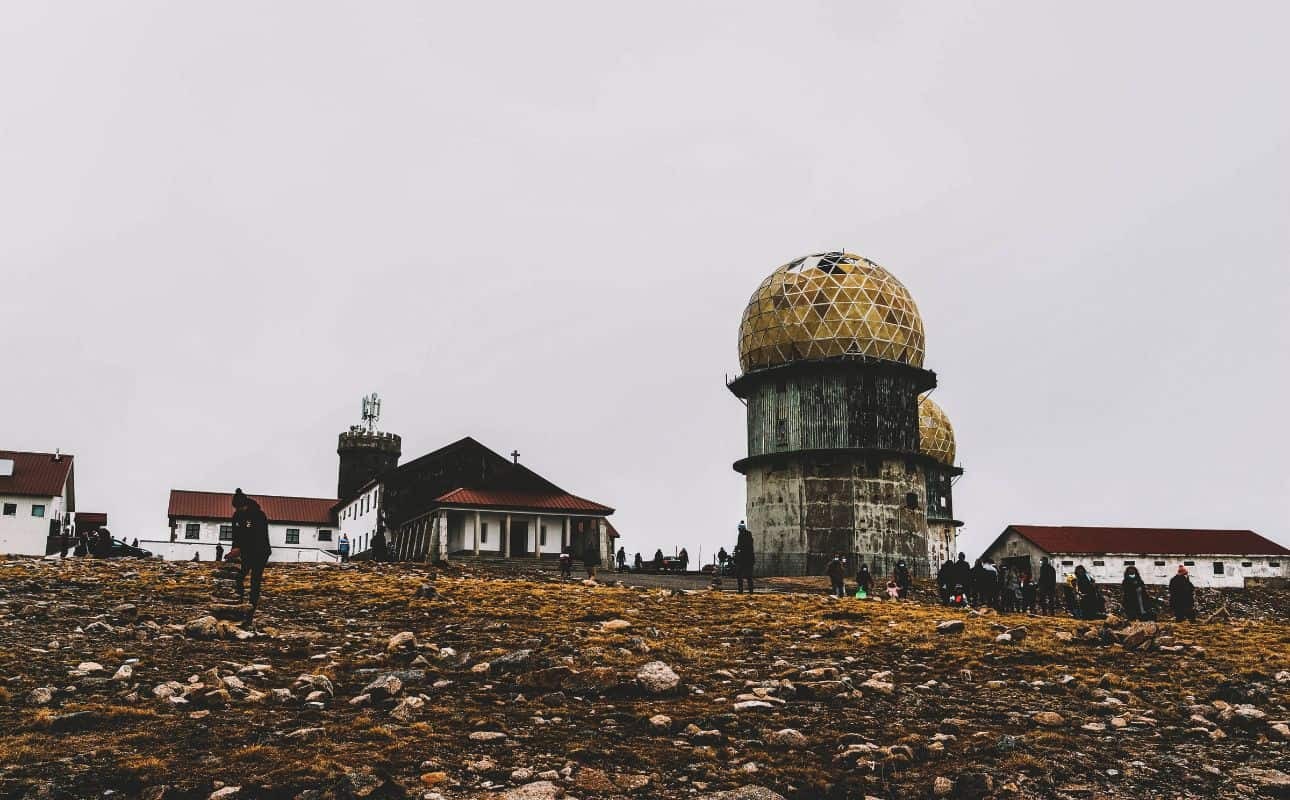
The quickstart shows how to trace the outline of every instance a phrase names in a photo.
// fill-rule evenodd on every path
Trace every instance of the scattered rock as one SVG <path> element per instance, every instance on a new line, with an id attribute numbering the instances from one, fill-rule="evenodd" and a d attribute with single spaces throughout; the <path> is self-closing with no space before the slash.
<path id="1" fill-rule="evenodd" d="M 767 743 L 773 746 L 787 748 L 805 748 L 808 744 L 808 740 L 806 736 L 796 729 L 786 728 L 781 730 L 768 733 L 765 737 Z"/>
<path id="2" fill-rule="evenodd" d="M 386 651 L 390 654 L 400 654 L 414 651 L 417 647 L 417 641 L 415 635 L 409 631 L 403 631 L 390 637 L 387 644 Z"/>
<path id="3" fill-rule="evenodd" d="M 638 670 L 635 677 L 638 684 L 648 693 L 657 695 L 664 694 L 674 691 L 680 683 L 680 678 L 667 664 L 661 661 L 653 661 L 645 664 Z"/>
<path id="4" fill-rule="evenodd" d="M 965 629 L 965 624 L 963 620 L 949 620 L 942 621 L 937 624 L 935 629 L 936 633 L 941 634 L 962 633 Z"/>
<path id="5" fill-rule="evenodd" d="M 420 696 L 409 696 L 403 698 L 395 708 L 390 713 L 391 717 L 399 721 L 407 723 L 413 721 L 418 718 L 425 705 L 425 701 Z"/>
<path id="6" fill-rule="evenodd" d="M 1061 714 L 1051 711 L 1042 711 L 1032 715 L 1032 720 L 1037 724 L 1044 727 L 1058 728 L 1062 727 L 1066 724 L 1066 720 Z"/>

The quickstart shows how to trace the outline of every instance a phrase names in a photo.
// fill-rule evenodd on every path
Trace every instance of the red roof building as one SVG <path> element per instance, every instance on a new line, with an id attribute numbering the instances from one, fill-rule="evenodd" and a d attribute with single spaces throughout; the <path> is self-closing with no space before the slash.
<path id="1" fill-rule="evenodd" d="M 259 504 L 271 524 L 298 523 L 312 525 L 334 525 L 335 519 L 332 509 L 337 502 L 333 499 L 247 494 Z M 232 493 L 182 490 L 171 490 L 167 514 L 173 522 L 177 519 L 220 521 L 232 520 Z"/>
<path id="2" fill-rule="evenodd" d="M 0 496 L 47 497 L 61 496 L 72 479 L 74 457 L 69 454 L 61 454 L 0 450 Z"/>
<path id="3" fill-rule="evenodd" d="M 1179 529 L 1074 526 L 1009 525 L 986 550 L 982 557 L 1033 575 L 1038 575 L 1039 560 L 1047 556 L 1060 574 L 1073 572 L 1076 566 L 1083 566 L 1098 581 L 1119 581 L 1129 566 L 1135 567 L 1147 583 L 1164 584 L 1182 567 L 1187 570 L 1193 583 L 1199 586 L 1239 587 L 1247 579 L 1284 578 L 1290 565 L 1290 549 L 1250 530 Z"/>
<path id="4" fill-rule="evenodd" d="M 45 555 L 57 551 L 75 510 L 74 471 L 74 457 L 67 454 L 0 450 L 0 554 Z"/>

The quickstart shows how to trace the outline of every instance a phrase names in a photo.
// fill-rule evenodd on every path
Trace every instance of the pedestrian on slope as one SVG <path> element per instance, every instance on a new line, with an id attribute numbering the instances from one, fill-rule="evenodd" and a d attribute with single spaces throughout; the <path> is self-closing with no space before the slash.
<path id="1" fill-rule="evenodd" d="M 1195 598 L 1195 589 L 1188 575 L 1188 571 L 1184 565 L 1180 565 L 1177 573 L 1171 580 L 1169 586 L 1170 605 L 1175 617 L 1176 621 L 1196 621 Z"/>
<path id="2" fill-rule="evenodd" d="M 961 586 L 970 594 L 970 588 L 972 577 L 972 567 L 967 560 L 964 553 L 960 552 L 956 561 L 954 562 L 951 579 L 951 585 L 957 586 Z"/>
<path id="3" fill-rule="evenodd" d="M 567 546 L 561 550 L 559 557 L 559 568 L 561 577 L 565 579 L 570 579 L 571 577 L 573 558 L 571 547 Z"/>
<path id="4" fill-rule="evenodd" d="M 682 547 L 678 555 L 678 560 L 679 560 L 682 573 L 688 571 L 688 566 L 690 558 L 686 548 Z"/>
<path id="5" fill-rule="evenodd" d="M 912 586 L 912 577 L 909 568 L 903 560 L 899 560 L 894 570 L 893 578 L 899 590 L 899 597 L 904 598 L 909 596 Z"/>
<path id="6" fill-rule="evenodd" d="M 984 565 L 983 559 L 977 558 L 971 572 L 971 579 L 969 585 L 969 594 L 972 605 L 979 607 L 985 605 L 984 599 L 988 594 L 986 585 L 989 577 Z"/>
<path id="7" fill-rule="evenodd" d="M 1154 619 L 1155 615 L 1152 607 L 1153 603 L 1148 593 L 1144 582 L 1135 566 L 1131 565 L 1125 569 L 1122 585 L 1122 605 L 1126 618 L 1132 621 Z"/>
<path id="8" fill-rule="evenodd" d="M 943 605 L 948 605 L 950 596 L 953 588 L 953 576 L 955 569 L 953 561 L 947 559 L 938 570 L 936 579 L 938 590 L 938 595 Z"/>
<path id="9" fill-rule="evenodd" d="M 222 562 L 224 557 L 224 549 L 222 543 L 217 543 L 215 551 L 215 562 Z"/>
<path id="10" fill-rule="evenodd" d="M 1035 614 L 1037 609 L 1036 603 L 1037 593 L 1037 588 L 1029 573 L 1024 573 L 1021 578 L 1022 611 L 1029 614 Z"/>
<path id="11" fill-rule="evenodd" d="M 840 554 L 835 553 L 826 567 L 826 573 L 830 580 L 831 586 L 830 592 L 832 595 L 840 598 L 845 596 L 844 578 L 845 574 L 845 566 Z"/>
<path id="12" fill-rule="evenodd" d="M 1041 563 L 1037 585 L 1037 592 L 1039 607 L 1042 613 L 1052 616 L 1055 612 L 1056 576 L 1056 570 L 1049 561 L 1048 556 L 1041 557 Z"/>
<path id="13" fill-rule="evenodd" d="M 855 578 L 857 583 L 857 595 L 861 595 L 863 599 L 871 596 L 873 588 L 873 577 L 866 562 L 861 560 L 859 564 Z"/>
<path id="14" fill-rule="evenodd" d="M 737 541 L 733 555 L 737 580 L 737 592 L 742 592 L 746 581 L 749 594 L 754 593 L 753 573 L 755 565 L 755 555 L 753 539 L 751 532 L 742 520 L 738 526 Z"/>
<path id="15" fill-rule="evenodd" d="M 232 503 L 235 510 L 233 516 L 233 545 L 229 553 L 230 560 L 237 559 L 239 563 L 239 573 L 236 586 L 238 603 L 242 602 L 245 596 L 245 584 L 248 574 L 251 580 L 250 607 L 246 617 L 246 623 L 252 622 L 260 600 L 263 574 L 271 553 L 267 517 L 257 502 L 243 493 L 240 488 L 235 491 Z"/>
<path id="16" fill-rule="evenodd" d="M 986 559 L 982 565 L 985 572 L 985 595 L 981 600 L 982 604 L 993 607 L 997 611 L 1001 609 L 1001 585 L 999 572 L 992 560 Z"/>
<path id="17" fill-rule="evenodd" d="M 1105 603 L 1098 585 L 1082 564 L 1076 567 L 1075 572 L 1076 593 L 1080 612 L 1080 618 L 1088 620 L 1104 618 L 1105 614 Z"/>
<path id="18" fill-rule="evenodd" d="M 595 580 L 596 576 L 596 569 L 600 564 L 600 556 L 598 548 L 594 541 L 589 540 L 586 545 L 583 552 L 583 562 L 588 580 Z"/>
<path id="19" fill-rule="evenodd" d="M 633 571 L 638 573 L 643 570 L 644 563 L 641 555 L 638 551 L 634 556 L 633 567 Z"/>
<path id="20" fill-rule="evenodd" d="M 1081 617 L 1076 590 L 1077 581 L 1075 575 L 1068 573 L 1065 577 L 1063 583 L 1063 598 L 1068 613 L 1077 619 Z"/>
<path id="21" fill-rule="evenodd" d="M 348 563 L 349 559 L 351 544 L 347 535 L 343 533 L 342 534 L 338 542 L 338 548 L 337 548 L 341 563 Z"/>
<path id="22" fill-rule="evenodd" d="M 618 573 L 626 572 L 626 565 L 627 557 L 624 548 L 620 546 L 616 555 Z"/>

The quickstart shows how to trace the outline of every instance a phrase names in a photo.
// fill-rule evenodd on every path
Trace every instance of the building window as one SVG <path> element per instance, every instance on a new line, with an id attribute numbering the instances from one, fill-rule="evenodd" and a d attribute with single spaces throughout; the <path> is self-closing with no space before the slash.
<path id="1" fill-rule="evenodd" d="M 917 493 L 911 492 L 906 494 L 906 507 L 909 509 L 918 509 L 918 498 Z"/>
<path id="2" fill-rule="evenodd" d="M 185 526 L 185 539 L 195 540 L 200 538 L 200 524 L 196 523 L 187 523 Z"/>
<path id="3" fill-rule="evenodd" d="M 232 541 L 233 538 L 231 525 L 219 525 L 219 541 Z"/>
<path id="4" fill-rule="evenodd" d="M 1126 560 L 1123 562 L 1124 566 L 1134 566 L 1136 565 L 1136 561 L 1134 560 Z"/>
<path id="5" fill-rule="evenodd" d="M 545 546 L 547 543 L 547 526 L 542 524 L 540 531 L 539 542 L 540 540 L 540 545 Z"/>
<path id="6" fill-rule="evenodd" d="M 1213 562 L 1213 575 L 1221 575 L 1225 574 L 1225 568 L 1223 562 Z"/>
<path id="7" fill-rule="evenodd" d="M 300 529 L 288 528 L 286 531 L 286 544 L 299 544 L 300 540 Z"/>
<path id="8" fill-rule="evenodd" d="M 3 503 L 3 516 L 16 516 L 17 507 L 17 503 Z"/>
<path id="9" fill-rule="evenodd" d="M 1271 568 L 1278 568 L 1281 566 L 1280 562 L 1269 562 L 1268 565 Z"/>
<path id="10" fill-rule="evenodd" d="M 1091 563 L 1096 567 L 1101 567 L 1105 566 L 1105 562 L 1101 560 L 1095 560 Z"/>
<path id="11" fill-rule="evenodd" d="M 1166 562 L 1164 561 L 1155 561 L 1154 564 L 1155 566 L 1160 567 L 1166 566 Z"/>
<path id="12" fill-rule="evenodd" d="M 1074 562 L 1069 560 L 1064 560 L 1060 562 L 1062 566 L 1073 566 Z"/>
<path id="13" fill-rule="evenodd" d="M 482 522 L 480 528 L 480 543 L 486 543 L 488 539 L 488 522 Z"/>
<path id="14" fill-rule="evenodd" d="M 1247 568 L 1252 567 L 1252 562 L 1247 561 L 1241 563 L 1241 566 Z"/>
<path id="15" fill-rule="evenodd" d="M 31 517 L 44 517 L 46 508 L 44 504 L 32 504 Z"/>
<path id="16" fill-rule="evenodd" d="M 319 529 L 317 537 L 319 541 L 325 541 L 329 542 L 332 541 L 332 531 L 327 529 Z"/>
<path id="17" fill-rule="evenodd" d="M 1183 563 L 1185 567 L 1186 566 L 1190 567 L 1195 566 L 1195 562 L 1193 561 L 1184 561 Z"/>

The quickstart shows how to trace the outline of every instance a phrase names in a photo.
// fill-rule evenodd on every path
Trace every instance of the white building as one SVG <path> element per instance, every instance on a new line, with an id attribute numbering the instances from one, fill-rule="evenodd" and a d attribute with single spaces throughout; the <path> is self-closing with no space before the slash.
<path id="1" fill-rule="evenodd" d="M 226 554 L 232 546 L 232 517 L 234 512 L 231 493 L 178 490 L 171 490 L 168 510 L 170 533 L 169 538 L 140 540 L 140 546 L 170 560 L 190 560 L 198 553 L 201 560 L 215 560 L 217 546 L 221 546 Z M 331 562 L 339 560 L 335 552 L 338 526 L 332 510 L 336 503 L 334 499 L 292 497 L 248 494 L 261 506 L 268 519 L 272 562 Z"/>
<path id="2" fill-rule="evenodd" d="M 71 455 L 0 450 L 0 554 L 13 554 L 42 556 L 58 548 L 51 536 L 58 536 L 69 526 L 75 505 L 73 459 Z"/>
<path id="3" fill-rule="evenodd" d="M 1144 582 L 1153 585 L 1166 585 L 1181 565 L 1187 568 L 1192 583 L 1199 587 L 1243 587 L 1247 579 L 1285 578 L 1290 572 L 1290 550 L 1252 531 L 1246 530 L 1211 530 L 1013 525 L 1005 529 L 985 551 L 982 556 L 1037 577 L 1040 557 L 1048 556 L 1060 579 L 1082 564 L 1097 582 L 1104 584 L 1120 582 L 1128 565 L 1136 566 Z"/>

